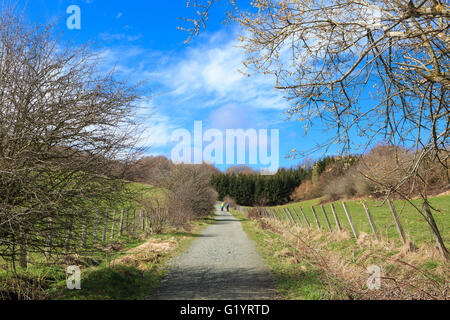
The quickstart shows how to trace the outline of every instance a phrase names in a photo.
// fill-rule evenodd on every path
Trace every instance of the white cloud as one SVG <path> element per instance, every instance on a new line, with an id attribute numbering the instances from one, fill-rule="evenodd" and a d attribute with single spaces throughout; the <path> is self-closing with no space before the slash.
<path id="1" fill-rule="evenodd" d="M 280 110 L 286 108 L 286 103 L 281 92 L 274 89 L 275 79 L 270 76 L 257 74 L 249 77 L 238 71 L 244 68 L 242 62 L 245 57 L 242 48 L 237 47 L 238 42 L 234 40 L 225 41 L 220 37 L 214 37 L 214 39 L 195 48 L 188 49 L 186 53 L 174 61 L 170 61 L 168 65 L 152 75 L 170 89 L 172 95 L 185 100 L 203 97 L 204 103 L 201 107 L 214 106 L 220 104 L 232 103 L 245 104 L 258 109 L 273 109 Z"/>
<path id="2" fill-rule="evenodd" d="M 205 127 L 222 129 L 231 128 L 265 128 L 273 125 L 284 118 L 283 112 L 288 106 L 281 93 L 274 88 L 274 79 L 268 76 L 259 75 L 245 76 L 237 70 L 243 68 L 242 62 L 244 58 L 243 50 L 237 47 L 237 41 L 232 40 L 224 41 L 227 37 L 220 33 L 196 45 L 185 49 L 175 55 L 171 52 L 159 52 L 143 48 L 139 46 L 111 47 L 102 53 L 105 69 L 114 66 L 120 77 L 126 78 L 135 83 L 146 79 L 154 99 L 150 102 L 146 101 L 141 105 L 139 116 L 150 116 L 144 120 L 147 126 L 140 138 L 140 145 L 149 146 L 152 153 L 156 150 L 165 152 L 172 146 L 171 133 L 178 128 L 185 128 L 190 131 L 194 120 L 205 120 Z"/>
<path id="3" fill-rule="evenodd" d="M 139 140 L 139 145 L 145 146 L 150 148 L 150 150 L 155 149 L 157 150 L 162 147 L 166 147 L 171 144 L 171 136 L 172 132 L 176 127 L 170 123 L 170 119 L 168 117 L 161 114 L 155 114 L 150 117 L 146 123 L 146 129 L 143 131 Z"/>

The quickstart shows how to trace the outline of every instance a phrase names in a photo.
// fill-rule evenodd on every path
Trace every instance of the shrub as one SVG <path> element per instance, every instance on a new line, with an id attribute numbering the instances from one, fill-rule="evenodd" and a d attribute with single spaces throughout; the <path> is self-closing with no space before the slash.
<path id="1" fill-rule="evenodd" d="M 261 207 L 252 207 L 248 212 L 248 218 L 252 220 L 257 220 L 261 218 L 263 213 Z"/>
<path id="2" fill-rule="evenodd" d="M 325 196 L 326 200 L 333 201 L 338 200 L 342 198 L 350 198 L 356 195 L 357 191 L 356 192 L 355 180 L 351 173 L 343 176 L 334 178 L 331 182 L 327 184 L 323 190 L 323 196 Z"/>
<path id="3" fill-rule="evenodd" d="M 167 178 L 166 187 L 170 191 L 169 198 L 169 215 L 176 218 L 180 222 L 196 217 L 202 217 L 210 215 L 214 210 L 217 199 L 217 194 L 210 184 L 210 173 L 207 169 L 207 165 L 199 165 L 179 164 L 174 167 Z"/>
<path id="4" fill-rule="evenodd" d="M 301 184 L 297 187 L 291 195 L 291 200 L 295 201 L 299 201 L 311 199 L 321 196 L 320 191 L 318 187 L 318 183 L 313 183 L 312 180 L 306 180 Z"/>
<path id="5" fill-rule="evenodd" d="M 377 145 L 370 152 L 364 155 L 355 168 L 358 178 L 362 180 L 359 184 L 358 190 L 361 196 L 370 195 L 376 197 L 382 197 L 398 187 L 400 192 L 408 193 L 409 183 L 404 178 L 408 176 L 408 171 L 414 160 L 414 155 L 403 148 L 394 146 L 382 145 Z"/>

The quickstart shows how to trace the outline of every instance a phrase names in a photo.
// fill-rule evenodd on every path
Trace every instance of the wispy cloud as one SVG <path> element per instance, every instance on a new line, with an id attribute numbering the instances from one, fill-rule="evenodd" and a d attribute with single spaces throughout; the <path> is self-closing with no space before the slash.
<path id="1" fill-rule="evenodd" d="M 131 78 L 134 82 L 147 81 L 153 97 L 151 103 L 142 103 L 141 112 L 145 115 L 152 115 L 145 121 L 148 127 L 142 136 L 141 145 L 150 146 L 152 152 L 166 153 L 174 144 L 171 140 L 171 133 L 178 128 L 184 128 L 191 131 L 195 120 L 204 120 L 204 128 L 214 128 L 222 130 L 234 128 L 266 128 L 275 126 L 285 119 L 284 111 L 288 105 L 281 93 L 274 88 L 275 79 L 262 75 L 252 75 L 248 77 L 237 70 L 244 68 L 242 62 L 245 58 L 242 49 L 238 47 L 238 42 L 224 33 L 218 33 L 179 52 L 159 52 L 137 46 L 128 46 L 124 47 L 112 46 L 103 52 L 106 66 L 114 66 L 120 76 Z M 108 35 L 112 38 L 122 39 L 122 36 Z"/>
<path id="2" fill-rule="evenodd" d="M 244 68 L 242 62 L 245 58 L 242 48 L 238 47 L 238 41 L 231 39 L 222 33 L 213 37 L 209 40 L 197 46 L 190 48 L 182 55 L 170 60 L 163 68 L 153 73 L 153 77 L 159 79 L 170 91 L 172 95 L 183 100 L 196 99 L 204 100 L 200 107 L 213 107 L 218 105 L 230 103 L 245 104 L 258 109 L 273 109 L 280 110 L 286 108 L 286 103 L 281 93 L 274 89 L 275 80 L 267 75 L 254 75 L 248 76 L 239 71 Z"/>

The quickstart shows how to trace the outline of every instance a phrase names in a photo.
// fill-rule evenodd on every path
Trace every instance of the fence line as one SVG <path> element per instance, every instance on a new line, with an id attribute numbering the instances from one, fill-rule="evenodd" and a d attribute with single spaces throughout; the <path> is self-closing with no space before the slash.
<path id="1" fill-rule="evenodd" d="M 305 213 L 302 206 L 293 206 L 291 212 L 291 207 L 262 207 L 262 216 L 286 222 L 293 226 L 304 227 L 310 227 L 312 226 Z M 399 235 L 403 244 L 407 243 L 407 241 L 404 230 L 399 219 L 394 206 L 390 200 L 387 201 Z M 362 201 L 362 205 L 374 237 L 376 240 L 380 240 L 380 236 L 375 223 L 366 202 Z M 355 239 L 359 239 L 358 231 L 354 223 L 350 212 L 345 202 L 343 200 L 342 205 L 343 209 L 353 235 Z M 335 229 L 341 231 L 343 229 L 335 208 L 334 203 L 330 203 L 330 207 L 335 223 Z M 324 205 L 320 205 L 323 215 L 329 231 L 332 232 L 333 228 L 328 217 L 325 206 Z M 317 226 L 317 228 L 322 229 L 317 213 L 314 206 L 311 206 L 311 211 Z M 305 223 L 303 224 L 300 215 L 297 210 L 299 210 Z"/>

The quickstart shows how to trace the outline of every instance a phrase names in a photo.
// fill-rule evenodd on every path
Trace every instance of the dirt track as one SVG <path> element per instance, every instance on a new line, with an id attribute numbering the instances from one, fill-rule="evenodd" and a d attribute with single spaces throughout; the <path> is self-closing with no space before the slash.
<path id="1" fill-rule="evenodd" d="M 247 236 L 243 230 L 240 222 L 229 213 L 220 211 L 218 206 L 214 223 L 203 230 L 198 238 L 194 240 L 187 251 L 170 262 L 171 269 L 168 275 L 149 299 L 154 300 L 178 300 L 189 299 L 200 300 L 204 299 L 221 300 L 249 299 L 253 300 L 264 299 L 277 299 L 278 295 L 275 289 L 275 281 L 262 259 L 256 251 L 254 244 Z"/>

